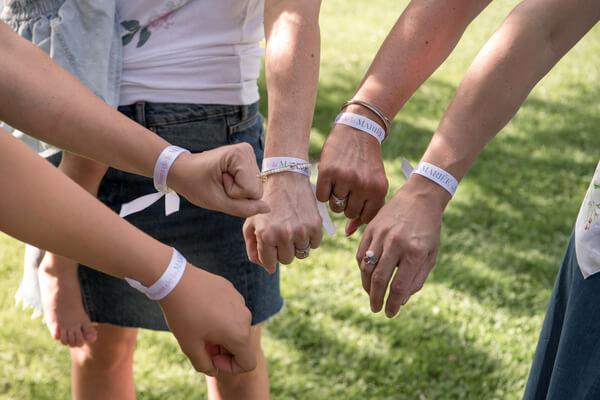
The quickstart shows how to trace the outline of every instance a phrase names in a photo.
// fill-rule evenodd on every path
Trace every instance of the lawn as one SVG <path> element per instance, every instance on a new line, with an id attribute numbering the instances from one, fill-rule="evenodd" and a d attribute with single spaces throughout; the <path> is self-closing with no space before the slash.
<path id="1" fill-rule="evenodd" d="M 598 158 L 600 115 L 600 67 L 596 56 L 600 53 L 600 29 L 596 28 L 539 84 L 517 116 L 487 148 L 462 184 L 445 215 L 442 243 L 438 263 L 425 288 L 392 320 L 371 313 L 353 259 L 358 237 L 346 239 L 341 232 L 342 220 L 337 218 L 338 232 L 308 259 L 283 268 L 283 292 L 287 303 L 283 313 L 267 325 L 264 343 L 270 367 L 273 399 L 369 400 L 374 399 L 519 399 L 522 394 L 550 291 L 580 203 Z M 69 366 L 67 350 L 53 342 L 41 322 L 15 306 L 13 298 L 20 276 L 22 244 L 0 235 L 0 399 L 61 399 L 69 397 Z M 316 159 L 340 104 L 350 97 L 382 40 L 407 2 L 387 0 L 325 0 L 321 22 L 323 42 L 321 80 L 310 156 Z M 403 184 L 399 155 L 417 162 L 470 61 L 517 1 L 497 0 L 471 26 L 454 53 L 397 116 L 392 133 L 383 150 L 392 193 Z M 185 399 L 206 397 L 201 377 L 193 372 L 170 335 L 142 332 L 136 357 L 136 379 L 140 399 Z"/>

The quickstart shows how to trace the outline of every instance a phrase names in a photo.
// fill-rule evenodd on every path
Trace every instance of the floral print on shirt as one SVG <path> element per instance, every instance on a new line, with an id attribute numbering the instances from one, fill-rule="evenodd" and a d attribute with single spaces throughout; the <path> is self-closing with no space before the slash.
<path id="1" fill-rule="evenodd" d="M 167 29 L 174 24 L 172 17 L 175 12 L 186 4 L 192 0 L 171 0 L 166 2 L 163 6 L 153 12 L 142 22 L 139 20 L 133 19 L 122 21 L 121 26 L 127 31 L 122 37 L 122 42 L 123 46 L 126 46 L 132 42 L 135 36 L 139 33 L 136 47 L 139 48 L 145 45 L 151 37 L 153 31 L 160 29 Z"/>

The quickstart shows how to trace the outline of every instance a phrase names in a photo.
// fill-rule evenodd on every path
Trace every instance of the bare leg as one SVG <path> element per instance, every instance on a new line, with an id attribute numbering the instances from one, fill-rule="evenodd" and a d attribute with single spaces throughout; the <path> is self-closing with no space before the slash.
<path id="1" fill-rule="evenodd" d="M 80 286 L 77 274 L 78 263 L 66 258 L 46 252 L 38 270 L 38 276 L 40 287 L 44 318 L 46 324 L 53 338 L 68 346 L 75 347 L 82 346 L 85 342 L 92 343 L 98 338 L 96 330 L 85 310 L 82 301 Z"/>
<path id="2" fill-rule="evenodd" d="M 269 400 L 269 384 L 267 364 L 261 346 L 261 326 L 254 326 L 252 329 L 252 343 L 257 359 L 257 366 L 255 370 L 249 373 L 237 375 L 233 375 L 221 372 L 217 377 L 206 377 L 208 389 L 208 400 L 237 400 L 241 399 L 248 400 Z"/>
<path id="3" fill-rule="evenodd" d="M 72 398 L 76 400 L 104 400 L 108 399 L 129 400 L 135 399 L 135 390 L 133 372 L 133 355 L 135 350 L 137 334 L 137 328 L 123 328 L 105 324 L 97 324 L 98 338 L 93 344 L 85 344 L 82 348 L 71 348 L 71 364 Z"/>

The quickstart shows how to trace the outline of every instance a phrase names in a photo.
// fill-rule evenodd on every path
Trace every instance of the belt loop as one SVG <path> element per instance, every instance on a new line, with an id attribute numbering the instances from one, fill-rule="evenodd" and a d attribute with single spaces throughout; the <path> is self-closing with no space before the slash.
<path id="1" fill-rule="evenodd" d="M 146 126 L 146 117 L 145 112 L 146 102 L 142 101 L 139 101 L 135 103 L 135 118 L 137 122 L 143 126 Z"/>
<path id="2" fill-rule="evenodd" d="M 241 121 L 245 121 L 248 117 L 249 113 L 249 109 L 247 105 L 241 105 L 240 108 L 240 119 Z"/>

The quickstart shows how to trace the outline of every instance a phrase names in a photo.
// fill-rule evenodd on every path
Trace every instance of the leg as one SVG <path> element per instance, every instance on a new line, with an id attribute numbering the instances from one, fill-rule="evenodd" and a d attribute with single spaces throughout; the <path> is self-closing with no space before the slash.
<path id="1" fill-rule="evenodd" d="M 233 400 L 237 399 L 254 400 L 269 400 L 269 385 L 267 365 L 261 346 L 261 326 L 254 326 L 252 329 L 252 345 L 254 348 L 257 359 L 257 368 L 250 373 L 238 375 L 232 375 L 221 372 L 217 377 L 206 377 L 209 396 L 209 400 Z"/>
<path id="2" fill-rule="evenodd" d="M 76 400 L 101 400 L 108 399 L 131 400 L 135 399 L 135 391 L 133 373 L 133 356 L 136 344 L 137 329 L 131 328 L 124 328 L 103 324 L 97 325 L 98 333 L 98 340 L 92 344 L 85 344 L 82 348 L 71 348 L 71 364 L 72 398 Z"/>
<path id="3" fill-rule="evenodd" d="M 77 272 L 78 264 L 72 260 L 46 252 L 44 257 L 38 269 L 38 275 L 44 318 L 46 324 L 53 338 L 61 341 L 62 344 L 74 347 L 82 346 L 86 342 L 91 343 L 96 340 L 96 331 L 85 310 L 83 305 Z"/>

